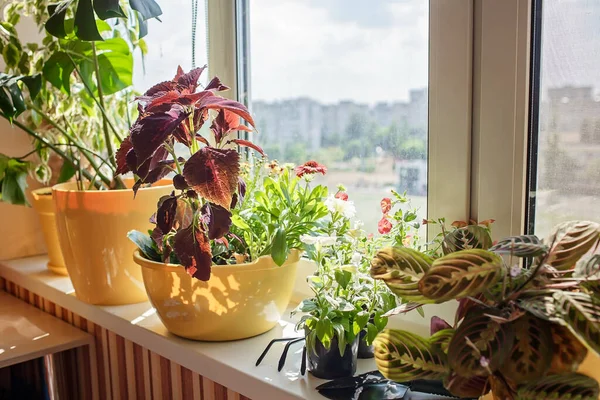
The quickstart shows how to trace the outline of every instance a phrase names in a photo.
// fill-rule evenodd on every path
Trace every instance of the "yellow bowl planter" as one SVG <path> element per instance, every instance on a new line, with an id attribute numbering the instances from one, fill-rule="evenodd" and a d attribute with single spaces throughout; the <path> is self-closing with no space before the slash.
<path id="1" fill-rule="evenodd" d="M 52 188 L 56 211 L 56 220 L 60 244 L 66 267 L 74 287 L 76 296 L 86 303 L 104 305 L 117 305 L 147 301 L 140 268 L 131 260 L 131 254 L 136 247 L 127 237 L 127 232 L 133 229 L 143 231 L 147 230 L 149 217 L 155 212 L 158 199 L 172 191 L 171 180 L 163 180 L 152 187 L 139 189 L 135 200 L 133 192 L 129 189 L 104 191 L 92 190 L 79 192 L 75 182 L 56 185 Z M 131 180 L 125 184 L 131 185 Z"/>
<path id="2" fill-rule="evenodd" d="M 142 268 L 144 283 L 149 298 L 162 322 L 171 333 L 185 338 L 208 341 L 223 341 L 247 338 L 261 334 L 274 327 L 289 303 L 295 282 L 297 265 L 300 258 L 300 252 L 296 250 L 291 251 L 285 264 L 277 266 L 270 256 L 264 256 L 250 263 L 234 265 L 213 265 L 210 280 L 206 282 L 190 277 L 181 265 L 167 264 L 146 260 L 137 249 L 132 257 Z"/>
<path id="3" fill-rule="evenodd" d="M 48 269 L 53 272 L 60 275 L 68 275 L 68 274 L 60 247 L 56 225 L 55 210 L 51 188 L 41 188 L 31 192 L 33 200 L 32 205 L 38 214 L 41 228 L 43 232 L 44 239 L 47 249 L 49 260 L 47 264 Z"/>

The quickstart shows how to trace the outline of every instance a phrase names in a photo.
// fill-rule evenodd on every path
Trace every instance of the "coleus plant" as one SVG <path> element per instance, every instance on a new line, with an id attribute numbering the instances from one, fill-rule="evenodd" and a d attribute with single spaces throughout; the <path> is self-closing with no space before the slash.
<path id="1" fill-rule="evenodd" d="M 152 233 L 152 238 L 162 253 L 164 262 L 169 261 L 172 251 L 191 276 L 205 281 L 210 278 L 212 259 L 210 240 L 223 240 L 231 225 L 231 210 L 244 195 L 245 185 L 240 179 L 240 156 L 237 150 L 237 145 L 251 147 L 262 154 L 262 150 L 251 142 L 237 138 L 236 132 L 240 130 L 249 131 L 250 127 L 240 124 L 241 117 L 254 127 L 254 122 L 246 107 L 238 102 L 226 99 L 215 93 L 228 89 L 217 77 L 213 78 L 203 90 L 197 91 L 199 78 L 206 67 L 194 69 L 185 74 L 180 66 L 173 80 L 159 83 L 137 98 L 139 115 L 116 155 L 118 174 L 133 172 L 136 178 L 133 188 L 135 194 L 141 185 L 155 183 L 172 171 L 176 173 L 173 179 L 174 192 L 160 199 L 156 213 L 152 220 L 156 225 Z M 185 146 L 189 152 L 188 158 L 176 155 L 174 148 L 176 142 Z M 200 129 L 210 122 L 209 137 L 200 134 Z"/>
<path id="2" fill-rule="evenodd" d="M 390 379 L 402 382 L 417 379 L 443 379 L 447 389 L 457 396 L 477 397 L 491 391 L 497 399 L 598 399 L 599 384 L 590 377 L 575 372 L 589 350 L 600 354 L 600 253 L 600 223 L 575 221 L 558 225 L 545 241 L 531 235 L 508 237 L 491 246 L 491 240 L 481 230 L 463 226 L 447 240 L 443 256 L 434 260 L 422 253 L 402 247 L 382 249 L 372 261 L 371 273 L 374 278 L 383 280 L 394 293 L 414 304 L 441 303 L 456 299 L 459 303 L 454 322 L 448 323 L 439 318 L 432 319 L 432 337 L 424 338 L 407 331 L 385 330 L 375 340 L 375 356 L 379 370 Z"/>

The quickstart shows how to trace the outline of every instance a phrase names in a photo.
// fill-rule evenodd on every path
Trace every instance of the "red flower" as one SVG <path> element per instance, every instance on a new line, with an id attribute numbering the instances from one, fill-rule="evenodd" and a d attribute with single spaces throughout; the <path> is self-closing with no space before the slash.
<path id="1" fill-rule="evenodd" d="M 390 198 L 383 198 L 380 203 L 382 212 L 383 214 L 387 214 L 391 209 L 392 205 L 391 200 Z"/>
<path id="2" fill-rule="evenodd" d="M 385 217 L 383 217 L 378 223 L 378 232 L 381 234 L 386 234 L 390 232 L 392 228 L 392 225 L 390 221 Z"/>
<path id="3" fill-rule="evenodd" d="M 430 222 L 426 219 L 423 219 L 422 221 L 422 225 L 426 225 Z"/>
<path id="4" fill-rule="evenodd" d="M 349 197 L 347 193 L 342 191 L 338 191 L 335 195 L 335 198 L 340 199 L 347 202 Z"/>
<path id="5" fill-rule="evenodd" d="M 320 173 L 325 175 L 328 169 L 323 165 L 313 160 L 310 161 L 308 161 L 302 165 L 295 168 L 295 172 L 297 177 L 301 178 L 305 175 L 310 175 Z"/>

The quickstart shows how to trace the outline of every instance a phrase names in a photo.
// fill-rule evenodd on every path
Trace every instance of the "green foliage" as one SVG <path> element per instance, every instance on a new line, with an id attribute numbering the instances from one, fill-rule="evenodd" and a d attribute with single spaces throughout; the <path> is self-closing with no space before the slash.
<path id="1" fill-rule="evenodd" d="M 9 204 L 22 205 L 29 205 L 25 196 L 25 191 L 27 188 L 27 174 L 30 167 L 28 162 L 21 161 L 17 159 L 8 157 L 0 153 L 0 200 Z"/>
<path id="2" fill-rule="evenodd" d="M 598 397 L 598 385 L 594 380 L 574 373 L 585 357 L 588 349 L 600 355 L 600 299 L 598 292 L 600 277 L 599 245 L 600 239 L 600 225 L 594 222 L 574 221 L 558 225 L 549 238 L 543 241 L 534 236 L 517 236 L 504 239 L 486 249 L 491 239 L 486 229 L 489 221 L 470 225 L 456 221 L 454 231 L 444 232 L 443 247 L 448 254 L 434 259 L 429 268 L 419 276 L 416 296 L 421 295 L 438 302 L 460 299 L 454 326 L 435 333 L 428 339 L 447 353 L 448 368 L 444 383 L 454 395 L 476 397 L 492 389 L 497 397 L 513 399 L 589 399 Z M 394 379 L 398 377 L 405 381 L 418 378 L 422 372 L 415 367 L 409 368 L 384 352 L 383 361 L 393 360 L 397 363 L 377 363 L 381 371 Z M 379 271 L 372 277 L 388 281 L 397 278 L 405 268 L 393 267 L 388 271 L 380 266 L 394 265 L 392 261 L 382 262 L 379 255 L 372 260 Z M 514 263 L 514 257 L 524 258 L 527 263 L 525 269 L 518 264 L 504 265 L 504 259 Z M 413 344 L 413 338 L 398 338 L 406 341 L 405 347 Z M 395 343 L 395 352 L 402 343 Z M 411 253 L 403 248 L 402 253 Z"/>
<path id="3" fill-rule="evenodd" d="M 314 231 L 328 212 L 324 202 L 328 192 L 325 186 L 318 185 L 312 188 L 301 178 L 296 177 L 291 167 L 281 167 L 271 162 L 271 168 L 262 161 L 257 161 L 251 170 L 249 167 L 244 176 L 247 186 L 245 199 L 241 202 L 241 206 L 232 210 L 232 232 L 243 240 L 247 247 L 246 251 L 252 260 L 264 255 L 273 255 L 276 262 L 282 265 L 287 257 L 288 249 L 300 249 L 304 247 L 300 237 Z"/>

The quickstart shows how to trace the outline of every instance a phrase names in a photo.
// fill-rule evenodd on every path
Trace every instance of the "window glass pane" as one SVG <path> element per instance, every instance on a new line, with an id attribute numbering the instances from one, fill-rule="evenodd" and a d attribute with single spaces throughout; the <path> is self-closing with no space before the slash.
<path id="1" fill-rule="evenodd" d="M 170 0 L 159 2 L 163 13 L 161 21 L 153 20 L 148 21 L 148 35 L 144 38 L 149 52 L 143 58 L 139 49 L 135 55 L 134 87 L 138 91 L 143 92 L 155 84 L 173 78 L 179 65 L 186 71 L 192 69 L 192 60 L 193 42 L 195 46 L 195 66 L 202 66 L 207 64 L 206 16 L 205 1 L 191 0 Z M 200 83 L 206 84 L 207 75 L 205 71 Z M 192 38 L 194 20 L 196 26 L 195 41 Z"/>
<path id="2" fill-rule="evenodd" d="M 600 220 L 600 74 L 598 68 L 600 64 L 600 2 L 593 0 L 544 0 L 542 9 L 540 90 L 537 174 L 537 189 L 535 193 L 535 233 L 544 237 L 554 225 L 560 222 L 573 219 Z"/>
<path id="3" fill-rule="evenodd" d="M 259 131 L 254 140 L 261 145 L 271 159 L 298 164 L 313 158 L 329 167 L 327 175 L 319 179 L 334 191 L 338 182 L 346 186 L 367 231 L 376 232 L 381 213 L 379 202 L 392 189 L 409 194 L 413 206 L 419 207 L 419 217 L 426 217 L 427 169 L 428 78 L 428 2 L 421 0 L 387 0 L 373 1 L 355 0 L 307 1 L 285 0 L 249 0 L 250 46 L 250 104 Z"/>

